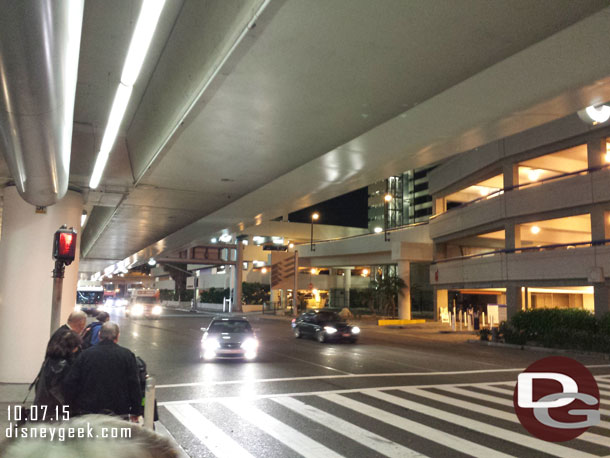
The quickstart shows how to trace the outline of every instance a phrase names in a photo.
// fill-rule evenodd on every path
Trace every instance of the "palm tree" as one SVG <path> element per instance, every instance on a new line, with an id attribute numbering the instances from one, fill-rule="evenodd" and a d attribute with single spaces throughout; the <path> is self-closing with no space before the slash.
<path id="1" fill-rule="evenodd" d="M 388 275 L 377 281 L 372 281 L 371 285 L 375 291 L 380 302 L 381 308 L 384 314 L 388 315 L 391 313 L 393 317 L 397 316 L 397 306 L 398 298 L 399 294 L 401 297 L 405 295 L 405 290 L 409 288 L 403 279 L 395 275 Z"/>

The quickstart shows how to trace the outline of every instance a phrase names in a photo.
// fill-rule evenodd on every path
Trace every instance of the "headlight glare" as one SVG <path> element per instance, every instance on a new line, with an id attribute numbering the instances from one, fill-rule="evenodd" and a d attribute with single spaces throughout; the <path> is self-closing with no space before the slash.
<path id="1" fill-rule="evenodd" d="M 162 312 L 162 307 L 159 305 L 155 305 L 152 309 L 151 313 L 154 315 L 160 315 Z"/>
<path id="2" fill-rule="evenodd" d="M 353 335 L 354 334 L 359 334 L 360 332 L 360 328 L 357 326 L 353 326 L 351 331 Z"/>
<path id="3" fill-rule="evenodd" d="M 328 334 L 333 334 L 337 332 L 337 329 L 335 327 L 329 326 L 325 326 L 324 329 Z"/>
<path id="4" fill-rule="evenodd" d="M 211 351 L 213 351 L 221 347 L 217 339 L 213 338 L 206 338 L 206 339 L 202 341 L 202 346 L 206 352 Z"/>
<path id="5" fill-rule="evenodd" d="M 241 346 L 246 352 L 255 352 L 257 349 L 259 344 L 257 339 L 250 337 L 246 339 L 245 339 Z"/>

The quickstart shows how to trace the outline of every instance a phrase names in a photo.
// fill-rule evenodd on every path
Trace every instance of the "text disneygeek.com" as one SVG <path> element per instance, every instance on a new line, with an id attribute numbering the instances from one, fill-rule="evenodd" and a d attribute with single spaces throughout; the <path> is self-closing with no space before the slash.
<path id="1" fill-rule="evenodd" d="M 10 426 L 5 429 L 5 438 L 22 438 L 43 439 L 62 442 L 68 439 L 107 438 L 112 439 L 127 439 L 131 438 L 132 429 L 128 427 L 120 428 L 116 427 L 108 428 L 96 428 L 95 432 L 88 422 L 86 426 L 76 427 L 44 425 L 23 426 L 18 428 L 16 424 L 10 423 Z"/>

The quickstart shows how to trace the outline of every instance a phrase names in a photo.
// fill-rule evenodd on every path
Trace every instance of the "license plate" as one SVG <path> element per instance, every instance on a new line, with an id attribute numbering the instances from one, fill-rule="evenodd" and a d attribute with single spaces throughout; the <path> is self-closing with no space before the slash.
<path id="1" fill-rule="evenodd" d="M 350 337 L 350 334 L 348 333 L 343 333 L 343 335 L 342 333 L 343 337 Z"/>

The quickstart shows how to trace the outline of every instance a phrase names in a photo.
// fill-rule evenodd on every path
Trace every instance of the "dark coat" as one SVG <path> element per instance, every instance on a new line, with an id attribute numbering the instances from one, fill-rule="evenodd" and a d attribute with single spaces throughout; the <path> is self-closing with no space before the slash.
<path id="1" fill-rule="evenodd" d="M 108 340 L 102 340 L 99 344 L 82 351 L 72 366 L 64 382 L 66 400 L 73 414 L 99 413 L 103 414 L 128 415 L 142 415 L 142 398 L 135 355 L 131 351 Z"/>
<path id="2" fill-rule="evenodd" d="M 56 406 L 61 406 L 65 404 L 64 388 L 63 383 L 70 368 L 71 360 L 61 358 L 47 358 L 43 364 L 36 382 L 34 404 L 40 406 L 47 406 L 48 413 L 55 411 Z"/>

